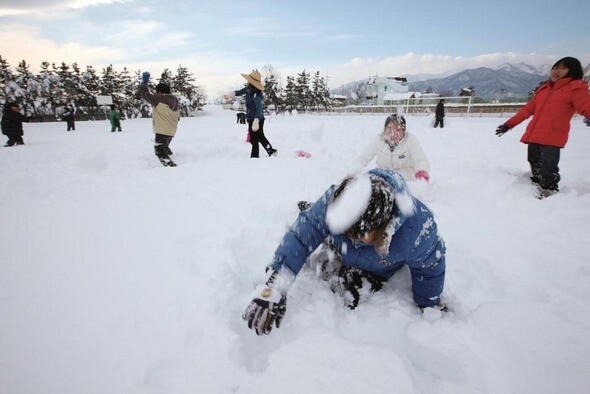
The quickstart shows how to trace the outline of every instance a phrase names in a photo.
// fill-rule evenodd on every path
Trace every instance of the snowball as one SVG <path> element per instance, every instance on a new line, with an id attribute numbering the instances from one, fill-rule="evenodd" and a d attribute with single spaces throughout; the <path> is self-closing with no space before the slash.
<path id="1" fill-rule="evenodd" d="M 370 175 L 364 174 L 350 180 L 336 201 L 332 202 L 328 207 L 326 214 L 326 222 L 331 233 L 337 234 L 341 234 L 348 230 L 358 219 L 365 211 L 368 206 L 372 192 L 371 185 Z"/>

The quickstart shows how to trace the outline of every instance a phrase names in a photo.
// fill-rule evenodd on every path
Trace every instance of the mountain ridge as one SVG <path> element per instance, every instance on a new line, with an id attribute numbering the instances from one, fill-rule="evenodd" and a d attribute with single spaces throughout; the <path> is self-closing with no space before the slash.
<path id="1" fill-rule="evenodd" d="M 431 91 L 446 96 L 458 96 L 462 89 L 473 86 L 475 91 L 474 97 L 487 98 L 526 98 L 531 90 L 535 89 L 540 83 L 548 79 L 551 65 L 545 65 L 535 66 L 524 63 L 513 64 L 505 63 L 494 68 L 488 67 L 482 67 L 467 69 L 453 73 L 433 74 L 403 75 L 408 80 L 406 84 L 410 91 L 421 92 Z M 366 84 L 366 80 L 351 82 L 333 90 L 334 93 L 355 97 L 354 91 L 358 89 L 358 83 Z"/>

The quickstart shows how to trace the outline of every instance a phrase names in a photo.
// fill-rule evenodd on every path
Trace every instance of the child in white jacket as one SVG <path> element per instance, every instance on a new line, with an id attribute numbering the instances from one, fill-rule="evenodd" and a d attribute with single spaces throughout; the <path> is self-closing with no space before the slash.
<path id="1" fill-rule="evenodd" d="M 401 174 L 407 181 L 422 180 L 429 181 L 429 175 L 430 167 L 429 162 L 419 142 L 415 136 L 406 131 L 406 122 L 404 116 L 393 114 L 386 119 L 383 132 L 377 135 L 365 149 L 357 161 L 355 166 L 357 171 L 361 171 L 367 164 L 376 157 L 376 165 L 380 168 L 390 168 Z"/>

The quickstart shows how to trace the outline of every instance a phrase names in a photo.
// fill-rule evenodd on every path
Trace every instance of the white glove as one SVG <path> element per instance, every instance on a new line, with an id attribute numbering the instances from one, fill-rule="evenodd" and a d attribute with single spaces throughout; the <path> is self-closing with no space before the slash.
<path id="1" fill-rule="evenodd" d="M 259 129 L 259 120 L 260 119 L 256 118 L 253 120 L 252 127 L 252 131 L 258 131 Z"/>
<path id="2" fill-rule="evenodd" d="M 248 327 L 256 332 L 257 335 L 268 334 L 272 331 L 273 322 L 278 329 L 286 312 L 286 297 L 277 290 L 271 288 L 265 285 L 259 285 L 256 289 L 256 295 L 243 313 L 242 318 L 248 322 Z"/>

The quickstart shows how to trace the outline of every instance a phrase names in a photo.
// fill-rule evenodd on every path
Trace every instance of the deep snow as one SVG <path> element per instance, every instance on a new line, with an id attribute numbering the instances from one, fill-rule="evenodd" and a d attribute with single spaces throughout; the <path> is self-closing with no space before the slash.
<path id="1" fill-rule="evenodd" d="M 251 160 L 244 125 L 235 124 L 235 112 L 208 105 L 201 116 L 181 120 L 172 148 L 178 168 L 163 168 L 153 154 L 151 119 L 124 120 L 122 133 L 111 133 L 107 122 L 78 122 L 76 132 L 67 132 L 65 123 L 25 124 L 25 146 L 0 149 L 0 393 L 53 393 L 347 393 L 587 393 L 590 382 L 590 305 L 589 301 L 590 261 L 585 244 L 590 228 L 590 129 L 574 118 L 568 146 L 561 152 L 562 193 L 540 202 L 527 178 L 526 146 L 518 142 L 525 123 L 500 139 L 493 134 L 501 118 L 447 118 L 445 130 L 431 128 L 431 117 L 407 117 L 408 127 L 419 139 L 431 162 L 431 186 L 410 184 L 432 209 L 447 245 L 447 278 L 443 297 L 453 312 L 421 314 L 412 302 L 408 271 L 400 271 L 379 294 L 352 312 L 308 268 L 300 274 L 288 298 L 288 311 L 281 328 L 264 337 L 257 337 L 240 318 L 287 226 L 297 217 L 297 200 L 318 198 L 328 186 L 344 178 L 371 135 L 379 131 L 386 115 L 304 115 L 272 117 L 265 125 L 267 136 L 279 152 L 277 157 Z M 298 159 L 293 152 L 302 148 L 314 157 Z"/>

